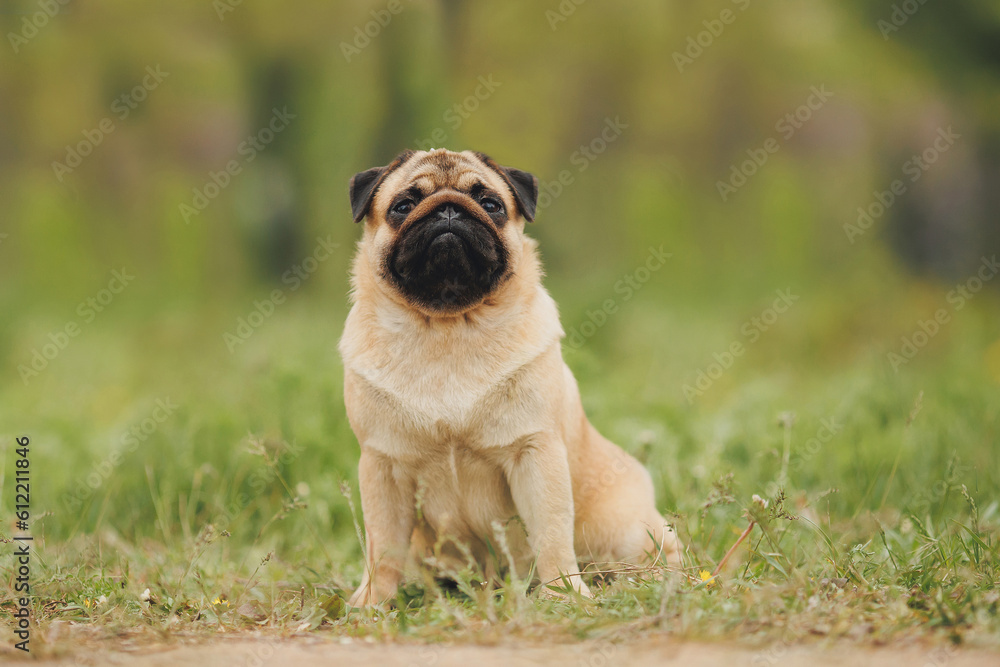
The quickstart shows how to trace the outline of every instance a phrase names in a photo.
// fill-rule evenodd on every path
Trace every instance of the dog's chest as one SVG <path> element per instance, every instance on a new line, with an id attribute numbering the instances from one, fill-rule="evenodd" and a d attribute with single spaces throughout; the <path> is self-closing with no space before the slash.
<path id="1" fill-rule="evenodd" d="M 367 378 L 379 389 L 391 395 L 398 403 L 403 419 L 424 424 L 435 424 L 445 429 L 462 432 L 471 424 L 502 383 L 507 375 L 517 370 L 514 365 L 499 364 L 483 353 L 481 344 L 476 348 L 463 350 L 458 346 L 413 339 L 395 347 L 395 353 L 387 356 L 388 363 L 379 368 L 370 369 Z"/>
<path id="2" fill-rule="evenodd" d="M 473 448 L 504 446 L 541 429 L 547 404 L 538 374 L 540 366 L 557 360 L 561 366 L 558 341 L 562 333 L 552 299 L 540 287 L 534 302 L 510 316 L 456 322 L 452 325 L 426 324 L 403 312 L 351 310 L 341 343 L 348 383 L 347 399 L 349 415 L 363 445 L 375 447 L 387 454 L 408 458 L 450 442 Z"/>
<path id="3" fill-rule="evenodd" d="M 377 408 L 365 414 L 367 432 L 372 433 L 372 445 L 390 454 L 419 454 L 420 458 L 455 458 L 457 452 L 506 445 L 538 429 L 541 400 L 525 381 L 529 371 L 517 363 L 487 366 L 477 354 L 438 358 L 435 363 L 419 365 L 402 358 L 360 378 L 366 403 Z"/>

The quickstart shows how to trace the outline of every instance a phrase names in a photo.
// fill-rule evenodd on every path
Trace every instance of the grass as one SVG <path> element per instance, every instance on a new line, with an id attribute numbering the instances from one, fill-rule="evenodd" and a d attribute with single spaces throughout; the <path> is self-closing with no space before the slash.
<path id="1" fill-rule="evenodd" d="M 503 638 L 622 640 L 655 632 L 690 638 L 739 638 L 773 648 L 822 636 L 874 643 L 921 639 L 995 646 L 1000 640 L 1000 421 L 1000 373 L 992 360 L 1000 323 L 995 295 L 982 295 L 897 374 L 884 356 L 943 293 L 937 287 L 913 286 L 841 299 L 819 292 L 781 318 L 701 396 L 689 404 L 681 389 L 739 334 L 739 323 L 771 303 L 767 292 L 735 308 L 712 301 L 687 308 L 651 287 L 636 297 L 579 349 L 566 349 L 592 420 L 603 432 L 642 460 L 653 474 L 661 509 L 672 516 L 686 546 L 683 573 L 634 572 L 595 582 L 595 601 L 546 599 L 513 580 L 500 590 L 483 590 L 471 568 L 445 589 L 432 580 L 407 585 L 399 609 L 373 615 L 344 609 L 343 598 L 360 579 L 361 551 L 355 524 L 357 446 L 344 415 L 336 341 L 344 313 L 307 294 L 291 300 L 230 355 L 221 336 L 242 313 L 237 309 L 169 307 L 147 312 L 124 303 L 87 329 L 31 385 L 9 384 L 0 389 L 4 423 L 16 430 L 0 440 L 0 508 L 10 517 L 14 435 L 31 436 L 35 651 L 58 654 L 90 642 L 141 643 L 251 631 L 280 635 L 309 632 L 392 641 L 498 641 Z M 3 326 L 18 364 L 60 320 L 21 317 Z M 8 621 L 14 605 L 12 560 L 1 559 L 0 617 Z M 584 320 L 587 304 L 556 288 L 567 327 Z M 710 575 L 752 521 L 756 524 L 715 578 Z M 7 622 L 0 626 L 0 645 L 13 645 Z"/>

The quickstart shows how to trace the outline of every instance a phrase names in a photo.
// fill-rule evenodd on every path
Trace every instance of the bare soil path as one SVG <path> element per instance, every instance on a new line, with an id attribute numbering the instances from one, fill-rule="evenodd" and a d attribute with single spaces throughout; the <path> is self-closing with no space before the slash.
<path id="1" fill-rule="evenodd" d="M 661 640 L 653 640 L 629 644 L 614 644 L 589 641 L 576 644 L 536 645 L 515 644 L 490 646 L 474 645 L 378 644 L 358 641 L 346 642 L 322 638 L 282 639 L 234 639 L 201 644 L 148 646 L 136 651 L 82 652 L 62 658 L 47 660 L 22 660 L 5 652 L 0 662 L 15 667 L 46 665 L 75 667 L 86 665 L 142 667 L 164 667 L 176 665 L 195 667 L 223 665 L 237 667 L 274 667 L 286 665 L 297 667 L 359 666 L 370 667 L 507 667 L 511 665 L 567 665 L 587 667 L 674 665 L 688 667 L 796 667 L 1000 667 L 1000 651 L 912 645 L 871 648 L 846 644 L 785 646 L 779 643 L 760 647 Z"/>

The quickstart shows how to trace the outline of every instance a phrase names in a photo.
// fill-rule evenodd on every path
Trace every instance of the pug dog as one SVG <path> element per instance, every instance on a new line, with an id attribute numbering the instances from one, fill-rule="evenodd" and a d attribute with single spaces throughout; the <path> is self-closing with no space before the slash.
<path id="1" fill-rule="evenodd" d="M 476 567 L 492 578 L 503 565 L 523 577 L 531 571 L 542 585 L 592 595 L 580 574 L 581 563 L 680 564 L 680 546 L 675 533 L 656 509 L 651 477 L 639 462 L 603 436 L 587 421 L 576 382 L 561 355 L 562 330 L 555 302 L 543 286 L 536 242 L 525 234 L 525 224 L 535 218 L 539 182 L 531 173 L 499 165 L 483 153 L 436 150 L 403 153 L 386 166 L 360 172 L 351 179 L 349 192 L 354 222 L 367 221 L 353 262 L 351 306 L 339 347 L 344 363 L 344 395 L 348 419 L 360 445 L 359 482 L 366 537 L 364 575 L 349 604 L 356 607 L 380 605 L 392 599 L 405 576 L 427 562 Z"/>

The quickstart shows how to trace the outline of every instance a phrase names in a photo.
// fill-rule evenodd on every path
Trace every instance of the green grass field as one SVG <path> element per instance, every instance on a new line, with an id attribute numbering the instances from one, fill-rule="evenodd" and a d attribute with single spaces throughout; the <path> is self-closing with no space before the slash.
<path id="1" fill-rule="evenodd" d="M 633 572 L 596 582 L 596 601 L 542 599 L 518 580 L 501 590 L 482 590 L 473 571 L 458 572 L 456 589 L 415 582 L 402 591 L 400 608 L 384 614 L 344 613 L 343 596 L 359 582 L 362 554 L 355 524 L 357 444 L 345 419 L 337 345 L 345 304 L 304 290 L 285 301 L 230 353 L 223 338 L 270 288 L 246 296 L 244 310 L 159 303 L 139 288 L 121 295 L 30 382 L 7 382 L 0 394 L 5 434 L 0 446 L 0 509 L 12 517 L 15 436 L 30 436 L 32 504 L 35 651 L 58 653 L 71 649 L 56 630 L 65 620 L 84 625 L 91 639 L 156 639 L 252 630 L 281 634 L 312 631 L 334 635 L 488 641 L 502 637 L 626 638 L 655 629 L 679 637 L 736 637 L 771 647 L 826 636 L 881 643 L 921 636 L 938 640 L 993 645 L 1000 641 L 1000 446 L 1000 308 L 995 294 L 980 293 L 958 310 L 947 304 L 948 286 L 901 284 L 891 271 L 865 285 L 813 286 L 762 330 L 775 291 L 717 300 L 672 299 L 682 272 L 668 269 L 617 309 L 582 345 L 565 348 L 594 425 L 649 466 L 662 510 L 674 519 L 686 546 L 683 573 Z M 564 273 L 550 279 L 567 331 L 581 326 L 613 289 L 615 275 L 599 273 L 581 284 Z M 3 324 L 14 362 L 23 363 L 66 318 L 48 315 Z M 949 319 L 897 373 L 888 356 L 940 307 L 951 308 Z M 0 610 L 14 610 L 14 565 L 4 558 Z M 748 525 L 748 515 L 759 522 L 715 579 L 708 576 Z M 714 375 L 715 354 L 731 367 L 698 386 L 699 370 Z M 730 364 L 723 353 L 735 341 L 745 348 Z M 1 642 L 12 646 L 13 632 L 4 624 Z M 751 500 L 754 493 L 770 501 L 767 511 Z"/>

